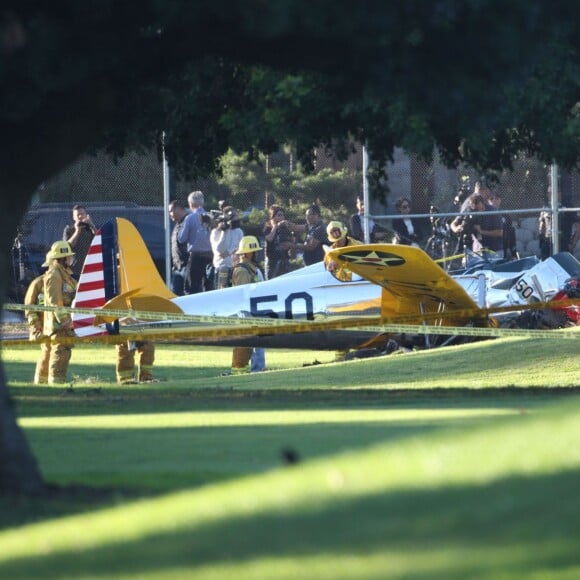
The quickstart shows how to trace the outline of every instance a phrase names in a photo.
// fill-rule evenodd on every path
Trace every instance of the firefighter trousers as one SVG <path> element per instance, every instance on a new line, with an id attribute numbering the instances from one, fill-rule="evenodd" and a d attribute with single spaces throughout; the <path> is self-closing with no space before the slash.
<path id="1" fill-rule="evenodd" d="M 232 360 L 232 373 L 237 374 L 251 371 L 249 365 L 252 354 L 252 347 L 234 347 L 233 351 Z"/>
<path id="2" fill-rule="evenodd" d="M 49 364 L 48 373 L 48 384 L 61 384 L 66 382 L 68 368 L 72 352 L 72 346 L 56 342 L 53 342 L 50 346 Z M 66 330 L 57 330 L 54 335 L 57 338 L 70 336 L 70 332 Z"/>
<path id="3" fill-rule="evenodd" d="M 116 345 L 117 354 L 116 369 L 117 382 L 120 384 L 131 384 L 137 382 L 153 381 L 153 373 L 154 355 L 155 351 L 153 343 L 149 342 L 143 342 L 129 343 L 125 342 L 120 344 Z M 135 377 L 135 356 L 136 352 L 138 359 L 137 363 L 138 365 L 137 377 Z"/>
<path id="4" fill-rule="evenodd" d="M 34 380 L 34 384 L 47 384 L 49 381 L 49 369 L 51 350 L 51 343 L 42 343 L 40 346 L 40 355 L 37 361 L 35 371 Z"/>

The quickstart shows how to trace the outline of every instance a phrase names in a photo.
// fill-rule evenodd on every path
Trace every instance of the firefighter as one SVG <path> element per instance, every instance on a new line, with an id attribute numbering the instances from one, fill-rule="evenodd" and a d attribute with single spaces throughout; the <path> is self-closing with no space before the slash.
<path id="1" fill-rule="evenodd" d="M 331 243 L 331 249 L 363 244 L 359 241 L 347 235 L 348 231 L 347 227 L 342 223 L 338 221 L 331 221 L 327 227 L 327 235 L 328 239 Z M 324 261 L 327 270 L 331 272 L 338 280 L 345 281 L 350 281 L 352 278 L 352 273 L 343 265 L 339 264 L 335 261 L 330 259 L 327 254 Z"/>
<path id="2" fill-rule="evenodd" d="M 330 221 L 327 227 L 327 237 L 332 244 L 330 249 L 343 248 L 341 247 L 361 245 L 360 241 L 347 235 L 348 231 L 347 227 L 342 222 L 336 221 Z M 344 265 L 330 259 L 326 253 L 324 261 L 326 268 L 333 276 L 342 281 L 351 281 L 352 277 L 352 272 Z M 341 362 L 347 359 L 349 349 L 337 350 L 335 356 L 335 362 Z"/>
<path id="3" fill-rule="evenodd" d="M 232 274 L 232 286 L 236 286 L 263 281 L 264 277 L 256 262 L 257 255 L 261 248 L 259 241 L 255 236 L 244 236 L 240 241 L 236 253 L 241 258 L 234 268 Z M 250 372 L 250 368 L 249 363 L 253 356 L 259 359 L 261 368 L 256 368 L 256 370 L 264 370 L 265 365 L 264 352 L 262 348 L 242 347 L 236 347 L 233 349 L 232 362 L 232 374 L 240 374 Z"/>
<path id="4" fill-rule="evenodd" d="M 48 384 L 49 364 L 51 347 L 49 342 L 44 342 L 40 344 L 41 353 L 36 365 L 34 379 L 34 384 Z M 24 300 L 24 305 L 44 305 L 44 273 L 34 279 L 28 287 Z M 25 315 L 29 328 L 29 341 L 36 341 L 44 337 L 43 331 L 44 315 L 42 311 L 25 311 Z"/>
<path id="5" fill-rule="evenodd" d="M 49 267 L 43 278 L 44 301 L 46 306 L 65 307 L 70 307 L 75 296 L 77 284 L 72 275 L 70 265 L 74 254 L 69 243 L 65 241 L 58 241 L 53 243 L 46 257 L 43 267 Z M 71 355 L 72 345 L 59 342 L 57 339 L 74 336 L 73 324 L 70 312 L 60 312 L 55 310 L 46 312 L 44 316 L 43 334 L 51 338 L 48 374 L 48 384 L 61 384 L 65 382 Z"/>
<path id="6" fill-rule="evenodd" d="M 153 368 L 155 353 L 155 349 L 153 343 L 148 341 L 130 341 L 121 343 L 116 345 L 117 356 L 116 369 L 117 382 L 120 384 L 131 384 L 149 382 L 154 382 L 153 373 Z M 137 376 L 135 376 L 135 357 L 136 353 L 138 357 L 138 363 Z"/>

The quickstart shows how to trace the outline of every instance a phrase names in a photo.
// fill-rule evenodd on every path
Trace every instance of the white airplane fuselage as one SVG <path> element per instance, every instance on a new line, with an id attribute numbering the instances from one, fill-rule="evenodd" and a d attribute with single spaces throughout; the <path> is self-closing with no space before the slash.
<path id="1" fill-rule="evenodd" d="M 339 315 L 380 315 L 382 288 L 355 275 L 351 282 L 341 282 L 329 273 L 322 262 L 292 272 L 268 281 L 174 298 L 174 302 L 187 314 L 246 318 L 254 316 L 294 320 L 314 320 Z M 454 277 L 480 307 L 507 306 L 549 300 L 575 270 L 577 263 L 571 256 L 563 258 L 551 258 L 524 269 L 525 261 L 511 263 L 510 268 L 502 271 L 485 270 L 466 276 Z M 376 333 L 353 329 L 296 334 L 267 335 L 229 340 L 219 339 L 219 343 L 294 348 L 334 349 L 355 348 L 375 339 L 376 346 L 387 340 L 386 334 L 382 339 Z M 216 343 L 212 339 L 203 342 Z"/>
<path id="2" fill-rule="evenodd" d="M 317 315 L 331 315 L 336 307 L 345 307 L 352 306 L 355 310 L 358 303 L 381 298 L 381 288 L 358 277 L 350 282 L 340 282 L 329 273 L 322 262 L 289 273 L 271 280 L 218 290 L 178 297 L 172 300 L 188 314 L 227 316 L 253 316 L 295 319 L 312 319 Z"/>
<path id="3" fill-rule="evenodd" d="M 382 288 L 355 276 L 352 282 L 340 282 L 329 273 L 321 262 L 267 281 L 178 297 L 171 300 L 187 314 L 195 315 L 245 318 L 250 317 L 266 317 L 293 320 L 317 320 L 339 314 L 363 314 L 371 316 L 380 314 L 380 301 Z M 354 347 L 372 338 L 377 334 L 354 329 L 300 334 L 266 335 L 244 339 L 218 340 L 224 344 L 250 344 L 256 346 L 270 346 L 296 348 L 334 349 Z M 216 343 L 211 339 L 203 342 Z"/>

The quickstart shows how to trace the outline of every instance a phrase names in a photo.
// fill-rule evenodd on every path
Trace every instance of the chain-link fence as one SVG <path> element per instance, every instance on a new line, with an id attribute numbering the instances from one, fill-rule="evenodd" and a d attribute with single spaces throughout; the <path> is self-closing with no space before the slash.
<path id="1" fill-rule="evenodd" d="M 97 226 L 116 216 L 126 217 L 134 222 L 144 238 L 161 272 L 165 272 L 166 246 L 163 164 L 154 151 L 147 155 L 129 154 L 115 163 L 105 155 L 86 156 L 38 188 L 33 204 L 21 224 L 13 249 L 14 295 L 19 297 L 30 279 L 38 274 L 44 255 L 52 242 L 62 238 L 64 227 L 72 221 L 71 209 L 74 203 L 83 203 Z M 388 166 L 388 192 L 383 201 L 376 200 L 371 189 L 367 211 L 371 218 L 385 228 L 387 242 L 393 238 L 393 219 L 399 215 L 395 205 L 399 198 L 407 198 L 411 205 L 411 216 L 418 220 L 418 244 L 435 257 L 452 253 L 457 249 L 457 243 L 447 225 L 460 210 L 455 201 L 459 193 L 472 192 L 477 182 L 482 182 L 500 195 L 502 213 L 511 219 L 515 231 L 517 252 L 520 256 L 539 255 L 539 210 L 549 202 L 550 168 L 534 159 L 514 159 L 513 170 L 483 178 L 470 168 L 447 169 L 438 161 L 428 164 L 396 151 L 393 163 Z M 351 214 L 356 213 L 355 198 L 363 192 L 362 154 L 360 148 L 343 164 L 321 152 L 317 153 L 315 175 L 298 175 L 292 151 L 283 151 L 252 164 L 239 158 L 228 159 L 223 176 L 187 182 L 169 178 L 169 198 L 185 201 L 189 191 L 202 190 L 206 198 L 206 209 L 216 209 L 220 200 L 226 200 L 237 208 L 243 217 L 242 226 L 246 233 L 260 234 L 267 207 L 274 202 L 284 206 L 290 220 L 304 223 L 304 211 L 310 202 L 321 205 L 323 220 L 339 219 L 349 225 Z M 563 206 L 577 209 L 580 205 L 580 174 L 560 172 L 557 178 Z M 560 221 L 574 227 L 575 212 L 565 211 L 570 219 Z"/>
<path id="2" fill-rule="evenodd" d="M 514 160 L 512 170 L 482 176 L 469 167 L 447 168 L 437 160 L 430 164 L 416 160 L 398 152 L 388 172 L 389 193 L 386 204 L 373 203 L 371 214 L 385 227 L 393 224 L 393 218 L 401 217 L 396 208 L 398 198 L 407 198 L 411 205 L 411 214 L 415 216 L 421 230 L 420 245 L 436 258 L 456 252 L 460 249 L 460 240 L 447 227 L 461 209 L 461 203 L 467 195 L 477 190 L 480 186 L 494 197 L 496 212 L 513 230 L 515 252 L 522 257 L 533 255 L 541 256 L 540 239 L 540 217 L 543 211 L 551 216 L 551 180 L 555 177 L 561 202 L 554 209 L 559 225 L 559 250 L 569 250 L 568 242 L 578 226 L 580 200 L 579 173 L 556 170 L 556 176 L 551 175 L 554 168 L 532 158 L 522 158 Z"/>

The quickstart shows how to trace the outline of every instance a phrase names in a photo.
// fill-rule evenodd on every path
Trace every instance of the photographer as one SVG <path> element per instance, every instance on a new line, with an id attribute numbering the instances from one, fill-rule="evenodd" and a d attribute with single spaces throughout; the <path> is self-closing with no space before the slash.
<path id="1" fill-rule="evenodd" d="M 63 240 L 69 243 L 74 253 L 71 266 L 73 276 L 78 282 L 85 259 L 97 229 L 94 225 L 85 207 L 79 204 L 73 206 L 72 214 L 73 216 L 73 224 L 65 227 L 63 234 Z"/>
<path id="2" fill-rule="evenodd" d="M 284 210 L 279 205 L 271 205 L 268 211 L 268 218 L 262 231 L 266 241 L 266 278 L 269 280 L 289 272 L 291 268 L 290 261 L 290 255 L 295 243 L 294 230 L 296 225 L 286 219 Z M 303 229 L 305 226 L 298 226 Z"/>
<path id="3" fill-rule="evenodd" d="M 503 231 L 501 219 L 498 215 L 486 215 L 485 211 L 490 211 L 482 195 L 478 194 L 472 194 L 465 201 L 461 209 L 462 213 L 453 220 L 450 226 L 452 231 L 463 238 L 464 249 L 469 249 L 485 258 L 491 256 L 498 258 L 503 258 Z"/>
<path id="4" fill-rule="evenodd" d="M 225 206 L 219 214 L 215 216 L 216 226 L 210 233 L 210 241 L 213 254 L 213 265 L 215 273 L 215 289 L 221 289 L 231 286 L 231 281 L 232 271 L 238 260 L 236 252 L 244 233 L 240 227 L 240 219 L 235 209 L 231 206 Z"/>
<path id="5" fill-rule="evenodd" d="M 324 245 L 329 245 L 326 233 L 326 226 L 322 221 L 320 209 L 316 204 L 312 204 L 306 211 L 306 226 L 302 226 L 294 224 L 294 228 L 297 232 L 303 227 L 306 231 L 306 238 L 304 243 L 294 243 L 294 249 L 302 251 L 304 264 L 307 266 L 324 260 Z"/>

